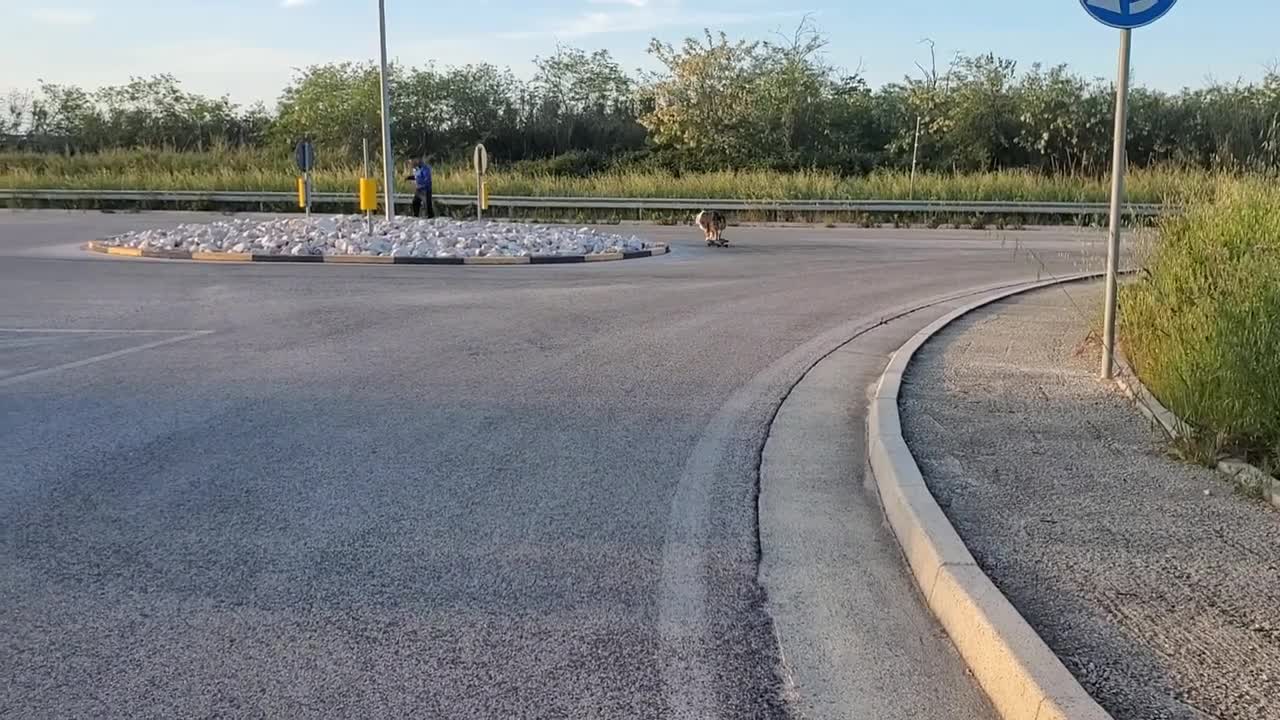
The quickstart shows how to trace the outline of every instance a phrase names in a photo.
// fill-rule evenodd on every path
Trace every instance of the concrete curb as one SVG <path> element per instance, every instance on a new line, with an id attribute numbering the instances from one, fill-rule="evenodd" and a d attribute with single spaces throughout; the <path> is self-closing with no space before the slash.
<path id="1" fill-rule="evenodd" d="M 1123 356 L 1117 356 L 1116 363 L 1118 370 L 1114 382 L 1133 403 L 1140 412 L 1163 430 L 1170 439 L 1189 437 L 1194 434 L 1194 429 L 1161 403 L 1145 386 Z M 1239 490 L 1246 493 L 1256 493 L 1275 508 L 1280 509 L 1280 481 L 1243 460 L 1229 458 L 1217 462 L 1216 469 L 1229 477 Z"/>
<path id="2" fill-rule="evenodd" d="M 116 256 L 223 263 L 232 262 L 329 263 L 339 264 L 404 265 L 514 265 L 569 264 L 626 260 L 661 256 L 670 252 L 670 247 L 663 243 L 655 243 L 651 249 L 631 252 L 619 252 L 569 256 L 478 257 L 456 258 L 370 256 L 354 255 L 305 255 L 301 256 L 240 253 L 209 253 L 168 250 L 149 250 L 137 248 L 111 246 L 99 241 L 90 241 L 84 248 L 89 251 Z"/>
<path id="3" fill-rule="evenodd" d="M 1111 716 L 1090 697 L 1059 659 L 980 568 L 930 492 L 902 434 L 898 402 L 904 374 L 913 357 L 928 340 L 957 319 L 986 305 L 1015 295 L 1063 283 L 1096 278 L 1099 274 L 1089 273 L 1002 290 L 986 296 L 943 317 L 922 330 L 895 353 L 884 372 L 869 406 L 867 456 L 888 520 L 930 610 L 936 616 L 1001 718 L 1008 720 L 1111 720 Z"/>

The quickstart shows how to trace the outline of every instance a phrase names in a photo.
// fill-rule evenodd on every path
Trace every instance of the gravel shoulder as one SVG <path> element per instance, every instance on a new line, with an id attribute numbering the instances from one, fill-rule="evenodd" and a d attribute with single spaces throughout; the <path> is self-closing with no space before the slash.
<path id="1" fill-rule="evenodd" d="M 1235 496 L 1221 474 L 1173 460 L 1140 414 L 1119 393 L 1096 378 L 1098 347 L 1086 341 L 1093 310 L 1101 305 L 1100 283 L 1045 290 L 1006 300 L 962 318 L 925 346 L 910 367 L 902 398 L 903 432 L 932 491 L 983 569 L 1091 693 L 1118 720 L 1157 718 L 1280 718 L 1280 513 L 1258 502 Z"/>

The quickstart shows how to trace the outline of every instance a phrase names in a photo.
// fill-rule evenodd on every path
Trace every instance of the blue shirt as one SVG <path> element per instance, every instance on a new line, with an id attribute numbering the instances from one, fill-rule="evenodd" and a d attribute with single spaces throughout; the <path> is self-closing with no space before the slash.
<path id="1" fill-rule="evenodd" d="M 429 165 L 423 165 L 415 170 L 414 177 L 418 190 L 430 190 L 432 186 L 432 171 Z"/>

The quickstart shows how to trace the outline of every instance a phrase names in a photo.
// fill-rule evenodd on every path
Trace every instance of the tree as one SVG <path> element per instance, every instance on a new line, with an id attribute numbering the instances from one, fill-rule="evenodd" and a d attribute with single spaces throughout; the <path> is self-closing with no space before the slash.
<path id="1" fill-rule="evenodd" d="M 605 49 L 591 52 L 560 45 L 551 56 L 536 58 L 533 78 L 523 81 L 506 68 L 490 65 L 391 67 L 392 128 L 401 157 L 430 155 L 439 160 L 462 160 L 475 142 L 484 142 L 497 162 L 526 162 L 529 170 L 581 175 L 640 162 L 670 169 L 817 168 L 849 175 L 911 165 L 917 119 L 921 120 L 920 167 L 937 171 L 974 171 L 1022 167 L 1045 173 L 1101 175 L 1110 169 L 1114 87 L 1108 82 L 1084 78 L 1063 66 L 1033 66 L 1021 73 L 1013 61 L 992 55 L 956 56 L 941 73 L 931 40 L 928 60 L 903 81 L 871 89 L 859 73 L 833 68 L 826 60 L 827 39 L 805 18 L 792 33 L 756 40 L 736 40 L 708 30 L 677 45 L 653 41 L 648 49 L 662 67 L 658 73 L 628 74 Z M 229 146 L 268 146 L 282 158 L 299 138 L 311 138 L 325 158 L 358 159 L 364 139 L 377 149 L 381 123 L 378 66 L 368 62 L 316 65 L 299 71 L 282 93 L 274 113 L 260 104 L 242 109 L 227 98 L 188 93 L 172 75 L 157 75 L 95 90 L 44 82 L 33 92 L 12 91 L 0 105 L 0 145 L 68 153 L 124 148 L 168 148 L 192 152 Z M 1130 163 L 1135 166 L 1168 163 L 1208 168 L 1280 170 L 1280 73 L 1272 69 L 1258 83 L 1234 82 L 1168 93 L 1136 86 L 1130 97 Z"/>
<path id="2" fill-rule="evenodd" d="M 666 75 L 653 78 L 646 89 L 651 98 L 652 110 L 640 118 L 655 146 L 677 158 L 680 163 L 695 167 L 735 166 L 757 163 L 769 155 L 769 129 L 757 91 L 764 69 L 758 43 L 742 41 L 731 44 L 722 32 L 717 37 L 706 31 L 704 44 L 692 38 L 686 40 L 679 50 L 657 40 L 651 41 L 650 52 L 666 69 Z"/>
<path id="3" fill-rule="evenodd" d="M 1018 135 L 1018 100 L 1014 88 L 1016 65 L 1014 61 L 987 54 L 975 57 L 957 56 L 949 69 L 943 104 L 935 121 L 932 135 L 945 137 L 954 168 L 962 170 L 985 170 L 1020 165 L 1023 158 L 1017 151 L 1016 139 Z"/>
<path id="4" fill-rule="evenodd" d="M 644 131 L 637 121 L 635 84 L 606 49 L 588 53 L 580 49 L 558 46 L 555 55 L 534 60 L 537 68 L 526 97 L 528 132 L 537 139 L 538 149 L 549 154 L 557 154 L 573 150 L 614 152 L 643 146 Z"/>
<path id="5" fill-rule="evenodd" d="M 380 115 L 381 101 L 378 67 L 370 63 L 354 63 L 347 62 L 311 66 L 302 70 L 282 94 L 277 117 L 270 134 L 276 143 L 288 146 L 307 137 L 333 154 L 355 157 L 361 153 L 364 139 L 378 136 L 381 125 Z M 390 68 L 392 82 L 398 88 L 403 79 L 403 73 L 397 65 Z"/>
<path id="6" fill-rule="evenodd" d="M 729 42 L 727 35 L 704 32 L 704 41 L 688 38 L 679 50 L 655 40 L 649 50 L 666 68 L 666 73 L 650 78 L 645 90 L 651 108 L 640 118 L 655 146 L 688 166 L 763 166 L 786 168 L 814 165 L 824 161 L 833 148 L 840 148 L 847 159 L 851 135 L 832 127 L 835 120 L 849 120 L 864 109 L 869 99 L 858 75 L 839 76 L 820 56 L 827 41 L 805 21 L 783 42 Z M 865 120 L 855 125 L 865 130 Z"/>
<path id="7" fill-rule="evenodd" d="M 16 90 L 12 90 L 8 95 L 4 103 L 4 114 L 0 116 L 0 147 L 16 144 L 21 137 L 30 131 L 32 116 L 34 97 L 33 93 Z"/>

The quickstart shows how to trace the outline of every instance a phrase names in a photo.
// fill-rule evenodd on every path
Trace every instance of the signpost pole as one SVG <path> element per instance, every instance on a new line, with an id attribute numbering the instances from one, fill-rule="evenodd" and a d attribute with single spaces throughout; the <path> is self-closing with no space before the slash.
<path id="1" fill-rule="evenodd" d="M 381 58 L 380 77 L 382 135 L 382 148 L 384 169 L 384 201 L 386 218 L 389 222 L 393 220 L 395 214 L 394 199 L 395 193 L 392 148 L 390 107 L 385 10 L 385 0 L 379 0 L 379 22 Z"/>
<path id="2" fill-rule="evenodd" d="M 298 183 L 298 198 L 299 206 L 303 208 L 307 217 L 311 215 L 312 196 L 313 192 L 311 174 L 315 164 L 315 152 L 314 147 L 309 140 L 304 138 L 297 145 L 295 149 L 295 162 L 301 174 Z"/>
<path id="3" fill-rule="evenodd" d="M 482 143 L 475 146 L 473 153 L 473 163 L 476 175 L 476 198 L 477 202 L 476 211 L 476 216 L 478 221 L 483 219 L 483 210 L 485 205 L 484 192 L 484 176 L 487 171 L 488 158 L 487 157 L 487 151 Z"/>
<path id="4" fill-rule="evenodd" d="M 1122 214 L 1125 197 L 1125 176 L 1127 160 L 1126 150 L 1132 30 L 1123 28 L 1121 35 L 1115 118 L 1115 129 L 1107 263 L 1103 350 L 1101 377 L 1107 380 L 1114 378 L 1114 371 L 1118 293 L 1118 268 L 1120 259 Z"/>
<path id="5" fill-rule="evenodd" d="M 362 178 L 370 178 L 370 172 L 369 143 L 367 136 L 363 140 L 363 171 Z M 372 210 L 365 210 L 367 229 L 368 234 L 372 235 Z"/>
<path id="6" fill-rule="evenodd" d="M 1085 11 L 1100 23 L 1121 30 L 1118 76 L 1116 86 L 1115 130 L 1107 264 L 1101 377 L 1110 381 L 1115 375 L 1118 292 L 1118 277 L 1122 232 L 1121 225 L 1125 196 L 1125 175 L 1127 168 L 1127 152 L 1126 148 L 1132 35 L 1132 30 L 1155 22 L 1168 13 L 1176 4 L 1176 0 L 1079 0 Z"/>

